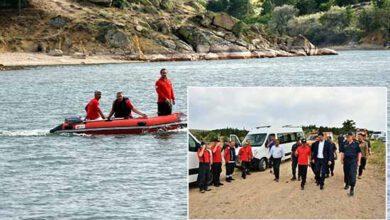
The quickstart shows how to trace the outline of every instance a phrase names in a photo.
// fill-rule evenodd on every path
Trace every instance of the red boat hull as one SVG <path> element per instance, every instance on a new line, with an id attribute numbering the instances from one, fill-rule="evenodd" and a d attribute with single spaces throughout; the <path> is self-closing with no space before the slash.
<path id="1" fill-rule="evenodd" d="M 146 118 L 117 119 L 109 121 L 103 120 L 86 121 L 77 123 L 71 123 L 65 122 L 61 125 L 54 129 L 52 129 L 51 133 L 71 133 L 94 134 L 102 134 L 106 135 L 117 134 L 139 134 L 173 130 L 181 128 L 186 127 L 186 123 L 183 119 L 184 113 L 174 113 L 174 114 L 165 116 L 161 116 Z"/>

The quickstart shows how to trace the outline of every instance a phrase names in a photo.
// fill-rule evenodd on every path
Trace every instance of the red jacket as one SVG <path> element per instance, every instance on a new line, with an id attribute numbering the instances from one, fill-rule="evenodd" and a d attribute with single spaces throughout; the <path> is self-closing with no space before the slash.
<path id="1" fill-rule="evenodd" d="M 212 151 L 216 150 L 215 151 L 214 153 L 213 151 L 213 163 L 221 163 L 222 161 L 222 149 L 220 145 L 216 145 L 212 147 Z"/>
<path id="2" fill-rule="evenodd" d="M 95 98 L 94 98 L 90 100 L 85 109 L 87 113 L 86 119 L 91 120 L 92 120 L 96 119 L 100 117 L 99 110 L 99 101 Z"/>
<path id="3" fill-rule="evenodd" d="M 232 148 L 231 146 L 227 146 L 224 150 L 224 155 L 225 163 L 229 163 L 227 162 L 231 161 L 231 160 L 230 156 L 231 158 L 230 149 Z"/>
<path id="4" fill-rule="evenodd" d="M 158 101 L 156 102 L 164 102 L 168 99 L 169 100 L 175 100 L 175 98 L 171 81 L 167 78 L 159 78 L 161 79 L 157 80 L 155 85 L 156 91 L 158 95 Z"/>
<path id="5" fill-rule="evenodd" d="M 199 154 L 202 149 L 203 148 L 199 148 L 197 153 L 198 157 L 200 163 L 211 163 L 211 154 L 209 150 L 205 149 L 202 157 L 199 156 Z"/>
<path id="6" fill-rule="evenodd" d="M 246 145 L 242 147 L 239 151 L 238 156 L 239 154 L 239 159 L 244 162 L 250 162 L 252 160 L 253 156 L 252 150 L 250 145 Z"/>

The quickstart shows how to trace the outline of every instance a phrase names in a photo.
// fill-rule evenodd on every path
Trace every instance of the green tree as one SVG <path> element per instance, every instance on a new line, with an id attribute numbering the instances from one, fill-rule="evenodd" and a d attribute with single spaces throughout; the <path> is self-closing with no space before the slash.
<path id="1" fill-rule="evenodd" d="M 253 14 L 253 8 L 252 4 L 250 0 L 230 0 L 230 2 L 229 7 L 227 11 L 231 16 L 241 19 L 243 19 Z"/>
<path id="2" fill-rule="evenodd" d="M 271 14 L 271 20 L 269 21 L 269 25 L 271 29 L 275 32 L 280 35 L 284 35 L 287 31 L 287 24 L 289 20 L 293 19 L 298 12 L 298 10 L 291 5 L 285 5 L 276 7 L 275 8 Z"/>
<path id="3" fill-rule="evenodd" d="M 265 0 L 262 5 L 262 9 L 261 14 L 262 15 L 270 14 L 273 10 L 275 6 L 275 5 L 272 0 Z"/>
<path id="4" fill-rule="evenodd" d="M 347 120 L 343 122 L 342 125 L 342 131 L 345 133 L 351 132 L 355 132 L 356 130 L 356 123 L 352 120 Z"/>
<path id="5" fill-rule="evenodd" d="M 230 2 L 229 0 L 212 0 L 208 2 L 206 8 L 207 10 L 217 12 L 221 12 L 225 11 L 229 8 Z"/>

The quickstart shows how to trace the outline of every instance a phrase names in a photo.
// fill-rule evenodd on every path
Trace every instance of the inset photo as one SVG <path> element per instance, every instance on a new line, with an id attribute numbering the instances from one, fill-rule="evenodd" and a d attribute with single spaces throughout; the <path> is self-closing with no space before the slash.
<path id="1" fill-rule="evenodd" d="M 386 175 L 387 89 L 383 87 L 188 87 L 188 146 L 189 219 L 251 219 L 255 218 L 268 219 L 295 218 L 306 219 L 384 219 L 386 215 Z"/>

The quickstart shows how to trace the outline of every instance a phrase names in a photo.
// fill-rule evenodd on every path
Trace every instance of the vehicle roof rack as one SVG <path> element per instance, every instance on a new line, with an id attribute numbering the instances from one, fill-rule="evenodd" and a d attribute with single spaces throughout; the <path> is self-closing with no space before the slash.
<path id="1" fill-rule="evenodd" d="M 282 127 L 286 128 L 284 127 L 291 128 L 299 128 L 300 126 L 286 125 L 282 126 Z"/>
<path id="2" fill-rule="evenodd" d="M 269 125 L 265 125 L 263 126 L 259 126 L 255 127 L 256 129 L 263 128 L 268 128 L 272 126 Z"/>

